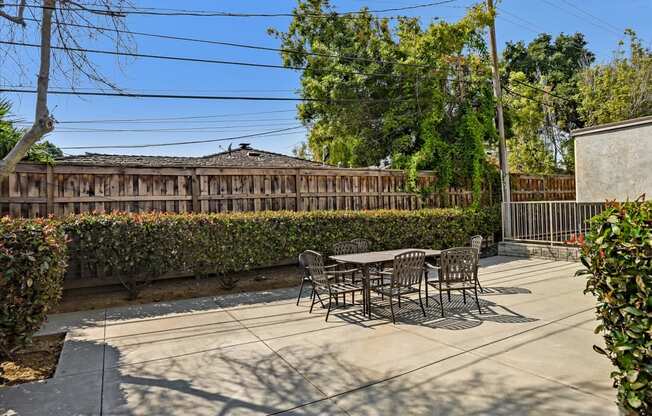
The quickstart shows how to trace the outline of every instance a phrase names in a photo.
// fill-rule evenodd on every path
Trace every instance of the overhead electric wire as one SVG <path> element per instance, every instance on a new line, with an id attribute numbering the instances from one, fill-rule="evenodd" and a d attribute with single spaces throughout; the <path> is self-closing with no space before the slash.
<path id="1" fill-rule="evenodd" d="M 55 6 L 33 5 L 27 4 L 23 6 L 29 8 L 50 9 L 55 10 L 82 11 L 105 16 L 122 17 L 129 15 L 173 16 L 206 17 L 240 17 L 244 18 L 259 17 L 294 17 L 296 13 L 250 13 L 218 11 L 196 10 L 174 9 L 167 10 L 163 9 L 149 8 L 123 7 L 118 10 L 95 8 L 98 5 L 89 5 L 90 7 L 78 3 L 73 7 L 67 7 L 63 8 Z M 326 12 L 322 14 L 312 13 L 302 13 L 301 16 L 306 16 L 320 18 L 330 18 L 333 16 L 353 16 L 366 13 L 382 13 L 395 12 L 427 8 L 454 2 L 455 0 L 444 0 L 442 1 L 432 2 L 406 6 L 371 10 L 369 9 L 357 11 L 341 12 Z M 6 6 L 21 6 L 21 4 L 3 4 Z"/>
<path id="2" fill-rule="evenodd" d="M 303 128 L 303 126 L 294 127 L 274 130 L 263 132 L 244 135 L 215 139 L 209 139 L 191 140 L 174 142 L 160 143 L 150 143 L 138 145 L 107 145 L 75 146 L 60 147 L 64 150 L 97 149 L 120 148 L 122 149 L 133 148 L 137 148 L 160 147 L 181 145 L 205 143 L 217 142 L 259 137 L 271 137 L 272 134 L 286 132 Z"/>
<path id="3" fill-rule="evenodd" d="M 624 33 L 624 30 L 614 25 L 607 21 L 600 18 L 581 8 L 575 5 L 567 0 L 561 0 L 562 2 L 586 15 L 603 24 L 606 26 L 613 28 L 615 33 L 617 33 L 621 35 Z"/>
<path id="4" fill-rule="evenodd" d="M 622 37 L 623 33 L 613 29 L 610 27 L 603 24 L 598 24 L 598 23 L 585 20 L 585 17 L 581 16 L 574 12 L 567 9 L 565 9 L 558 4 L 553 3 L 548 0 L 542 0 L 546 3 L 556 9 L 559 9 L 564 12 L 572 15 L 578 18 L 603 30 L 610 31 Z"/>
<path id="5" fill-rule="evenodd" d="M 91 127 L 75 128 L 69 128 L 57 129 L 56 132 L 79 133 L 103 133 L 124 132 L 129 133 L 152 132 L 222 132 L 232 130 L 250 131 L 255 128 L 268 128 L 292 126 L 298 126 L 296 120 L 292 122 L 278 123 L 256 124 L 237 126 L 228 126 L 186 127 L 164 128 L 95 128 Z"/>
<path id="6" fill-rule="evenodd" d="M 355 61 L 375 63 L 382 65 L 392 64 L 412 67 L 429 68 L 425 65 L 379 60 L 354 56 L 344 56 L 332 54 L 303 51 L 295 49 L 283 48 L 276 48 L 257 45 L 197 38 L 151 33 L 113 28 L 108 28 L 99 26 L 60 22 L 59 25 L 81 28 L 96 30 L 102 32 L 112 32 L 138 36 L 149 37 L 172 40 L 209 44 L 249 49 L 267 51 L 299 54 L 307 56 L 313 56 Z M 40 20 L 31 18 L 25 18 L 26 21 L 40 22 Z"/>
<path id="7" fill-rule="evenodd" d="M 51 46 L 51 49 L 58 50 L 119 56 L 178 61 L 198 63 L 229 65 L 262 68 L 269 68 L 291 70 L 300 70 L 304 71 L 309 69 L 313 71 L 320 72 L 331 71 L 327 69 L 312 68 L 297 66 L 289 66 L 273 64 L 266 64 L 225 60 L 219 60 L 200 58 L 182 57 L 167 55 L 144 54 L 138 53 L 93 49 L 55 46 Z M 370 73 L 355 71 L 350 71 L 343 74 L 353 74 L 374 77 L 399 77 L 395 75 L 386 73 Z M 31 43 L 0 40 L 0 44 L 37 48 L 41 48 L 41 45 Z"/>
<path id="8" fill-rule="evenodd" d="M 514 79 L 513 80 L 509 80 L 519 84 L 544 93 L 553 97 L 561 99 L 569 102 L 573 102 L 573 100 L 567 97 L 564 97 L 545 90 L 541 88 L 526 82 Z"/>
<path id="9" fill-rule="evenodd" d="M 209 100 L 242 101 L 282 101 L 305 102 L 347 103 L 364 102 L 379 102 L 408 101 L 412 99 L 367 99 L 363 98 L 349 99 L 329 99 L 290 97 L 271 97 L 249 96 L 226 96 L 204 95 L 189 95 L 155 94 L 125 93 L 111 92 L 87 92 L 70 90 L 66 91 L 62 90 L 55 90 L 53 91 L 48 91 L 48 95 L 66 95 L 89 96 L 121 97 L 124 98 L 144 98 L 167 99 Z M 37 90 L 31 90 L 0 87 L 0 92 L 20 93 L 29 94 L 36 94 Z"/>
<path id="10" fill-rule="evenodd" d="M 76 124 L 99 123 L 109 123 L 116 122 L 114 123 L 145 122 L 154 122 L 178 120 L 180 121 L 185 120 L 190 120 L 214 118 L 232 117 L 264 114 L 269 114 L 287 112 L 296 112 L 296 109 L 290 109 L 286 110 L 277 110 L 257 112 L 238 113 L 220 114 L 212 115 L 190 116 L 169 117 L 147 118 L 116 119 L 96 119 L 74 120 L 56 121 L 60 124 Z"/>

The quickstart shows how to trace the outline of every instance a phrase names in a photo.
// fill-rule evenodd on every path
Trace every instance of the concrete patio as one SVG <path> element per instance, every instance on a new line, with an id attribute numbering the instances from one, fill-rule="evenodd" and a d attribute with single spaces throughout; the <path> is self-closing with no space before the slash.
<path id="1" fill-rule="evenodd" d="M 296 307 L 296 289 L 199 299 L 52 316 L 42 333 L 68 332 L 55 377 L 44 382 L 0 389 L 0 415 L 247 415 L 252 414 L 343 415 L 616 415 L 615 396 L 609 377 L 610 363 L 592 350 L 592 344 L 602 344 L 601 336 L 594 335 L 594 298 L 582 294 L 584 279 L 573 277 L 580 264 L 493 256 L 483 260 L 479 278 L 486 292 L 480 295 L 483 314 L 479 315 L 472 300 L 464 306 L 461 295 L 454 295 L 451 303 L 445 300 L 446 318 L 441 318 L 438 304 L 431 300 L 425 319 L 416 305 L 407 301 L 397 315 L 398 325 L 391 325 L 388 308 L 375 307 L 376 320 L 366 320 L 357 306 L 335 310 L 328 322 L 324 322 L 325 311 L 319 307 L 310 315 L 307 297 Z"/>

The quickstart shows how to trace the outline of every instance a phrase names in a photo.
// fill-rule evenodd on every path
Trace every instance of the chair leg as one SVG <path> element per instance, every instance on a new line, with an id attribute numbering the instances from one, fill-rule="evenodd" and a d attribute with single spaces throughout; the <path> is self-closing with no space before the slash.
<path id="1" fill-rule="evenodd" d="M 332 294 L 330 297 L 329 295 L 328 308 L 325 320 L 327 323 L 329 315 L 331 311 L 332 303 Z M 337 300 L 337 296 L 336 294 L 336 298 Z"/>
<path id="2" fill-rule="evenodd" d="M 484 293 L 484 290 L 480 284 L 479 279 L 476 278 L 476 282 L 482 293 Z"/>
<path id="3" fill-rule="evenodd" d="M 440 303 L 441 313 L 442 319 L 444 316 L 443 297 L 443 294 L 441 289 L 440 287 L 439 293 Z"/>
<path id="4" fill-rule="evenodd" d="M 396 323 L 395 318 L 393 306 L 393 299 L 391 295 L 389 295 L 390 309 L 391 311 L 392 321 L 394 325 Z M 399 298 L 400 300 L 400 297 Z"/>
<path id="5" fill-rule="evenodd" d="M 429 303 L 428 296 L 428 284 L 426 280 L 425 287 L 425 291 L 426 303 L 426 307 L 428 307 L 428 301 Z"/>
<path id="6" fill-rule="evenodd" d="M 479 314 L 483 313 L 481 311 L 481 310 L 478 297 L 477 288 L 475 285 L 474 287 L 475 296 L 476 300 L 476 304 L 478 308 Z"/>
<path id="7" fill-rule="evenodd" d="M 423 316 L 426 317 L 425 309 L 423 304 L 421 294 L 421 290 L 419 290 L 419 303 L 422 310 Z"/>
<path id="8" fill-rule="evenodd" d="M 448 301 L 451 302 L 451 291 L 449 290 L 447 291 Z"/>
<path id="9" fill-rule="evenodd" d="M 299 292 L 297 299 L 296 305 L 298 306 L 300 301 L 303 289 L 305 282 L 305 281 L 306 280 L 302 279 Z"/>
<path id="10" fill-rule="evenodd" d="M 313 292 L 315 297 L 318 299 L 322 306 L 322 308 L 326 308 L 326 307 L 318 292 L 313 288 Z"/>
<path id="11" fill-rule="evenodd" d="M 313 289 L 311 296 L 312 302 L 311 300 L 311 305 L 309 313 L 312 313 L 314 305 L 316 302 L 316 291 Z M 321 302 L 321 299 L 320 300 Z"/>
<path id="12" fill-rule="evenodd" d="M 399 292 L 398 299 L 398 307 L 401 308 L 401 297 Z"/>
<path id="13" fill-rule="evenodd" d="M 466 304 L 466 290 L 464 289 L 462 289 L 463 299 L 463 303 Z"/>

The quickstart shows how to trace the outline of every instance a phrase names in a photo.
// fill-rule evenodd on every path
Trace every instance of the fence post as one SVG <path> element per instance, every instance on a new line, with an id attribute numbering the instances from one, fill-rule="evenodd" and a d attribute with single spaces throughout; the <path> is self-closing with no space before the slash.
<path id="1" fill-rule="evenodd" d="M 54 194 L 55 190 L 54 183 L 54 174 L 52 165 L 48 164 L 46 168 L 46 211 L 48 215 L 54 214 Z"/>
<path id="2" fill-rule="evenodd" d="M 295 194 L 296 198 L 295 209 L 298 212 L 302 210 L 301 207 L 301 169 L 297 167 L 295 177 Z"/>
<path id="3" fill-rule="evenodd" d="M 201 212 L 201 208 L 199 202 L 199 196 L 200 192 L 199 185 L 199 179 L 197 175 L 197 169 L 195 168 L 192 172 L 191 194 L 192 198 L 192 212 Z"/>
<path id="4" fill-rule="evenodd" d="M 553 245 L 554 240 L 553 237 L 553 223 L 552 204 L 554 203 L 550 202 L 546 202 L 549 208 L 549 214 L 550 240 L 550 245 Z"/>

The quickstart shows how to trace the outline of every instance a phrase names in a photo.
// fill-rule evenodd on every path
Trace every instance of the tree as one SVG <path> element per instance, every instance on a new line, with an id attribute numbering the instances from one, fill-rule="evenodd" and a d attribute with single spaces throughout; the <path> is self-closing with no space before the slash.
<path id="1" fill-rule="evenodd" d="M 622 41 L 612 61 L 603 65 L 598 65 L 583 72 L 579 85 L 580 106 L 579 110 L 588 125 L 594 125 L 630 119 L 643 116 L 652 115 L 652 51 L 642 45 L 641 41 L 633 31 L 627 31 L 629 38 L 629 51 L 624 50 Z"/>
<path id="2" fill-rule="evenodd" d="M 552 154 L 546 146 L 542 132 L 545 127 L 545 114 L 542 110 L 542 103 L 544 99 L 544 90 L 530 88 L 517 82 L 526 80 L 527 76 L 522 72 L 512 72 L 508 82 L 513 85 L 512 94 L 506 95 L 505 100 L 509 116 L 510 133 L 507 139 L 508 153 L 508 162 L 510 166 L 510 171 L 541 175 L 554 173 L 555 161 Z"/>
<path id="3" fill-rule="evenodd" d="M 48 108 L 48 92 L 51 75 L 51 65 L 54 61 L 56 70 L 70 82 L 73 90 L 80 76 L 89 80 L 103 84 L 112 88 L 117 88 L 95 68 L 81 44 L 85 35 L 91 40 L 99 35 L 110 39 L 118 50 L 128 48 L 130 38 L 125 36 L 122 10 L 128 0 L 100 0 L 89 6 L 70 0 L 43 0 L 41 5 L 27 4 L 26 0 L 21 0 L 15 7 L 15 15 L 7 11 L 4 2 L 0 2 L 0 17 L 8 21 L 10 25 L 3 25 L 0 33 L 11 39 L 23 40 L 28 37 L 29 22 L 36 21 L 33 26 L 37 26 L 40 45 L 39 67 L 36 86 L 35 116 L 33 124 L 22 132 L 20 137 L 0 162 L 0 178 L 6 177 L 14 170 L 17 163 L 25 157 L 33 146 L 47 134 L 55 129 L 55 121 Z M 97 30 L 93 20 L 108 20 L 114 31 Z M 41 12 L 41 20 L 24 17 L 26 10 L 36 17 Z M 23 55 L 8 49 L 5 53 L 18 57 Z M 54 34 L 56 46 L 52 46 Z"/>
<path id="4" fill-rule="evenodd" d="M 8 118 L 11 111 L 11 106 L 9 102 L 4 100 L 0 100 L 0 157 L 4 157 L 16 144 L 24 133 L 21 129 L 17 129 L 14 125 L 13 121 Z M 53 163 L 55 158 L 63 155 L 62 151 L 53 144 L 48 141 L 43 141 L 32 146 L 28 151 L 24 159 L 26 160 L 43 162 L 48 163 Z"/>
<path id="5" fill-rule="evenodd" d="M 508 114 L 507 117 L 524 122 L 533 117 L 537 118 L 536 133 L 541 136 L 543 147 L 530 135 L 536 132 L 529 125 L 516 126 L 520 134 L 527 133 L 528 137 L 515 137 L 516 132 L 510 132 L 513 137 L 512 152 L 534 150 L 530 147 L 536 144 L 537 151 L 530 155 L 526 153 L 512 155 L 511 160 L 518 161 L 518 169 L 535 169 L 526 173 L 549 172 L 551 159 L 553 169 L 565 168 L 569 170 L 573 170 L 572 144 L 570 140 L 570 130 L 584 126 L 584 119 L 579 115 L 578 86 L 580 75 L 595 60 L 595 56 L 588 48 L 583 34 L 577 33 L 570 35 L 561 34 L 554 39 L 550 34 L 542 33 L 527 45 L 523 42 L 508 42 L 503 52 L 504 81 L 508 95 L 512 90 L 511 102 L 519 104 L 507 111 L 523 111 L 523 114 Z M 537 100 L 538 105 L 525 105 L 517 94 Z M 546 151 L 551 154 L 542 159 Z"/>
<path id="6" fill-rule="evenodd" d="M 310 128 L 308 142 L 315 159 L 322 160 L 324 150 L 328 151 L 328 162 L 352 167 L 378 165 L 383 161 L 391 161 L 391 166 L 409 171 L 411 188 L 417 187 L 416 172 L 422 169 L 434 170 L 438 178 L 437 185 L 440 190 L 452 185 L 469 186 L 480 189 L 483 169 L 488 168 L 485 161 L 485 147 L 496 143 L 493 100 L 483 31 L 491 18 L 480 6 L 470 8 L 466 16 L 455 23 L 439 22 L 422 27 L 417 18 L 399 18 L 391 25 L 389 19 L 375 17 L 365 8 L 354 14 L 337 14 L 328 0 L 301 0 L 295 10 L 293 19 L 285 33 L 272 28 L 269 32 L 282 40 L 284 64 L 289 67 L 303 67 L 300 94 L 309 100 L 298 106 L 299 119 Z"/>
<path id="7" fill-rule="evenodd" d="M 310 149 L 307 143 L 306 142 L 302 142 L 292 147 L 292 152 L 294 156 L 303 159 L 312 160 L 312 155 L 310 151 Z"/>

